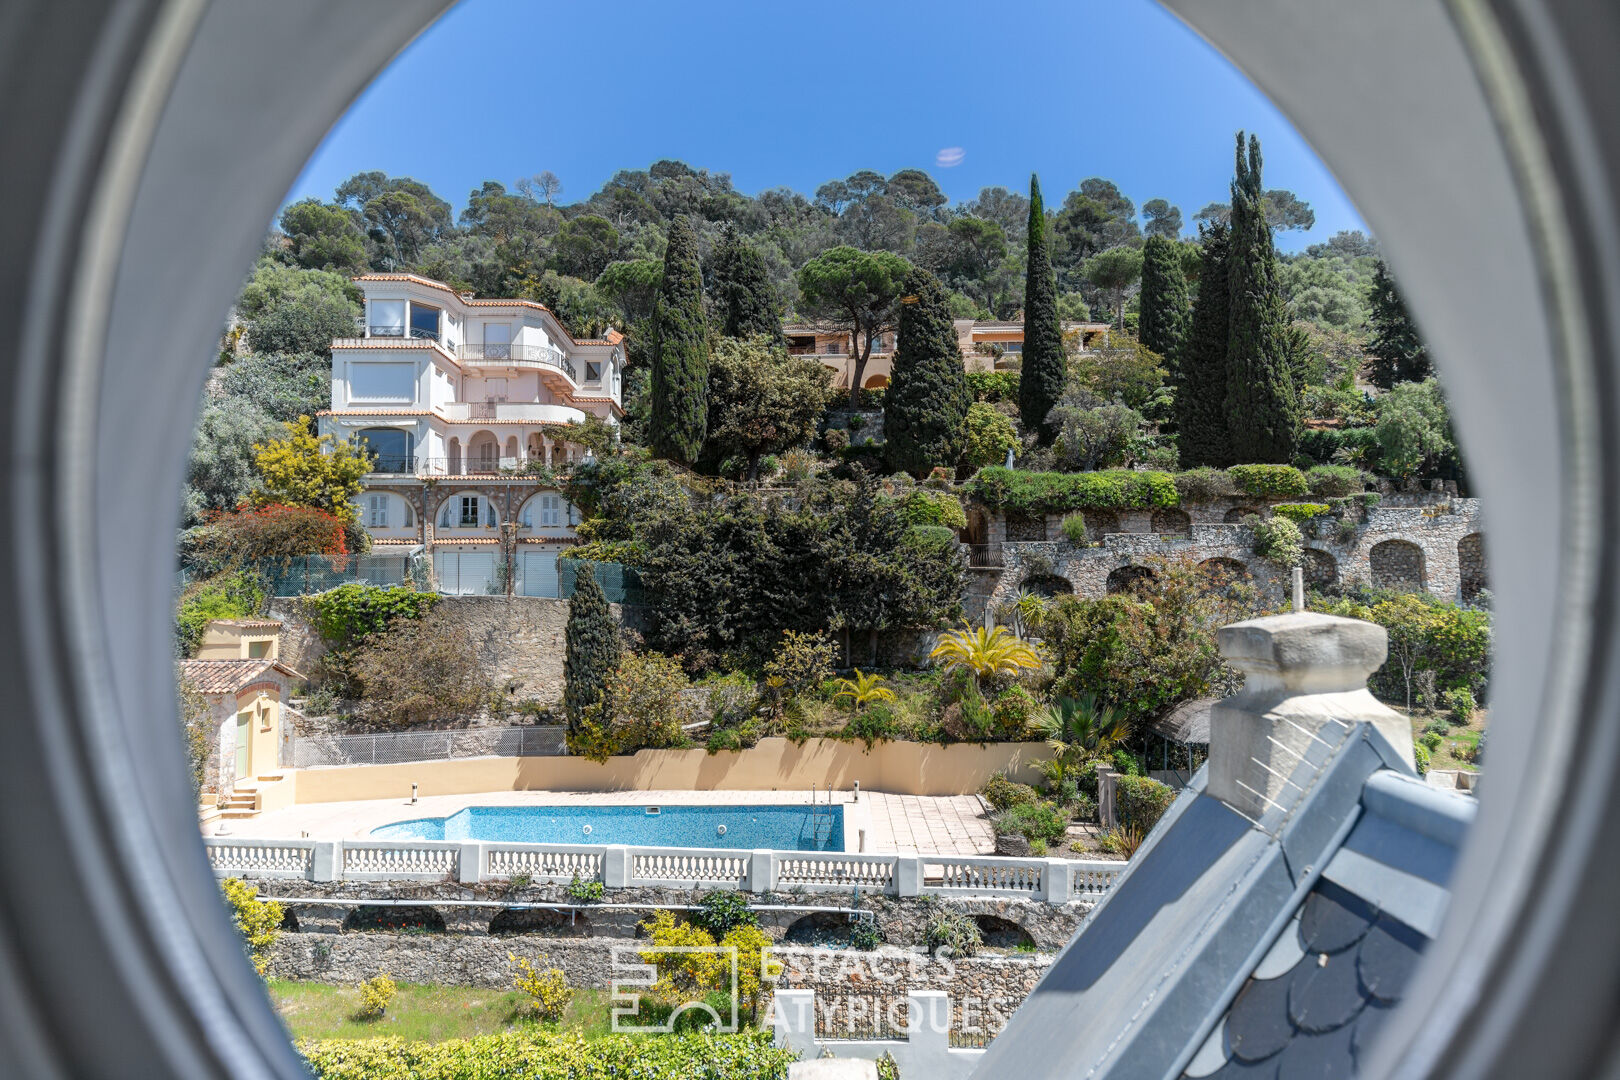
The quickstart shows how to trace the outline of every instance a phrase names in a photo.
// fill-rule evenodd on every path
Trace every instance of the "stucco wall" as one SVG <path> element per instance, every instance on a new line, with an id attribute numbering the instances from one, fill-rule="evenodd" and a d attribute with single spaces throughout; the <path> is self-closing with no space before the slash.
<path id="1" fill-rule="evenodd" d="M 703 750 L 646 750 L 599 764 L 579 757 L 482 758 L 386 765 L 302 769 L 298 774 L 297 802 L 306 803 L 389 798 L 408 794 L 414 782 L 421 796 L 463 794 L 509 790 L 805 790 L 813 785 L 848 790 L 856 780 L 866 790 L 915 795 L 955 795 L 978 790 L 994 773 L 1003 772 L 1022 782 L 1033 783 L 1040 779 L 1033 763 L 1049 755 L 1042 743 L 959 744 L 947 746 L 901 742 L 882 743 L 866 751 L 863 744 L 811 738 L 799 746 L 783 738 L 767 738 L 751 749 L 710 754 Z"/>

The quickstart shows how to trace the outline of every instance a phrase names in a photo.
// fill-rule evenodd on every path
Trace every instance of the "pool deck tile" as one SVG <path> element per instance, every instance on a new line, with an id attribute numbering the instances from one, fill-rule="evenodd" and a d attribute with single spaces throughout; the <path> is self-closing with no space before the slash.
<path id="1" fill-rule="evenodd" d="M 422 797 L 414 805 L 406 800 L 378 800 L 301 804 L 243 820 L 226 822 L 227 835 L 252 838 L 364 839 L 375 827 L 407 819 L 447 816 L 469 806 L 602 805 L 727 805 L 746 804 L 807 805 L 813 800 L 809 791 L 730 791 L 506 792 Z M 846 806 L 847 849 L 857 850 L 864 829 L 864 850 L 869 853 L 904 852 L 959 855 L 988 854 L 994 850 L 994 836 L 977 795 L 933 797 L 862 791 L 856 806 L 851 792 L 833 792 L 832 799 Z M 816 794 L 817 802 L 826 802 L 826 791 Z M 206 830 L 215 836 L 217 822 Z"/>

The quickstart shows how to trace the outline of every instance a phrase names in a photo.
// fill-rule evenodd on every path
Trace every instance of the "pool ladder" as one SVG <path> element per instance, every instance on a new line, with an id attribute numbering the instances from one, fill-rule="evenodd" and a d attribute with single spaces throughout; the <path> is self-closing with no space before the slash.
<path id="1" fill-rule="evenodd" d="M 824 815 L 821 811 L 820 805 L 816 800 L 817 785 L 812 784 L 812 810 L 811 814 L 812 844 L 818 850 L 822 841 L 820 824 L 824 817 L 827 824 L 827 834 L 829 841 L 833 825 L 834 817 L 832 810 L 832 790 L 829 783 L 827 808 Z"/>

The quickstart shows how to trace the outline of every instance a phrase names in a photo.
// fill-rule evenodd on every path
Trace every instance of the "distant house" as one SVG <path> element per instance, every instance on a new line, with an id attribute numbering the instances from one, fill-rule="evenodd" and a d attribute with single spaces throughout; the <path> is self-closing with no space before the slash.
<path id="1" fill-rule="evenodd" d="M 204 770 L 203 794 L 223 797 L 223 817 L 250 817 L 263 808 L 265 789 L 281 781 L 278 754 L 293 686 L 301 682 L 303 676 L 280 660 L 280 622 L 268 620 L 218 620 L 208 623 L 196 658 L 179 662 L 181 677 L 200 693 L 210 709 L 207 763 Z"/>
<path id="2" fill-rule="evenodd" d="M 561 491 L 556 477 L 584 460 L 588 452 L 571 431 L 591 417 L 616 425 L 623 415 L 624 335 L 610 329 L 601 339 L 574 339 L 546 306 L 527 300 L 475 299 L 437 281 L 411 274 L 367 274 L 354 279 L 365 296 L 365 312 L 358 336 L 333 340 L 331 406 L 317 417 L 321 433 L 362 442 L 377 460 L 356 505 L 378 556 L 428 558 L 440 592 L 479 595 L 507 589 L 498 567 L 510 564 L 512 591 L 537 596 L 558 596 L 557 558 L 573 540 L 578 516 Z"/>
<path id="3" fill-rule="evenodd" d="M 966 368 L 970 371 L 1018 370 L 1025 332 L 1022 322 L 955 320 L 954 325 Z M 847 389 L 853 376 L 856 358 L 848 331 L 810 324 L 788 324 L 784 329 L 790 354 L 815 356 L 833 373 L 835 386 Z M 897 335 L 894 331 L 886 331 L 874 340 L 872 353 L 862 374 L 863 389 L 885 388 L 890 380 Z M 1088 350 L 1105 339 L 1110 327 L 1107 323 L 1064 322 L 1064 337 L 1080 350 Z"/>

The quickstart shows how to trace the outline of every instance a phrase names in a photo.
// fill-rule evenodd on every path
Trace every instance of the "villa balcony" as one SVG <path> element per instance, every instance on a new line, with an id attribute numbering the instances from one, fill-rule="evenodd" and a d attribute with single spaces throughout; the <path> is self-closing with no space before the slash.
<path id="1" fill-rule="evenodd" d="M 520 478 L 539 474 L 548 467 L 542 457 L 474 456 L 470 457 L 424 457 L 417 460 L 414 467 L 416 475 L 438 477 L 491 477 Z M 550 467 L 552 475 L 561 476 L 573 467 L 574 463 L 564 460 L 556 460 Z"/>
<path id="2" fill-rule="evenodd" d="M 458 360 L 466 367 L 485 367 L 520 370 L 527 369 L 538 369 L 543 378 L 553 371 L 567 376 L 569 390 L 576 389 L 578 384 L 576 368 L 572 360 L 553 346 L 496 343 L 492 344 L 461 344 L 456 351 Z"/>
<path id="3" fill-rule="evenodd" d="M 447 421 L 466 422 L 567 424 L 584 422 L 586 415 L 582 410 L 567 406 L 529 402 L 488 401 L 447 403 L 438 409 Z"/>

